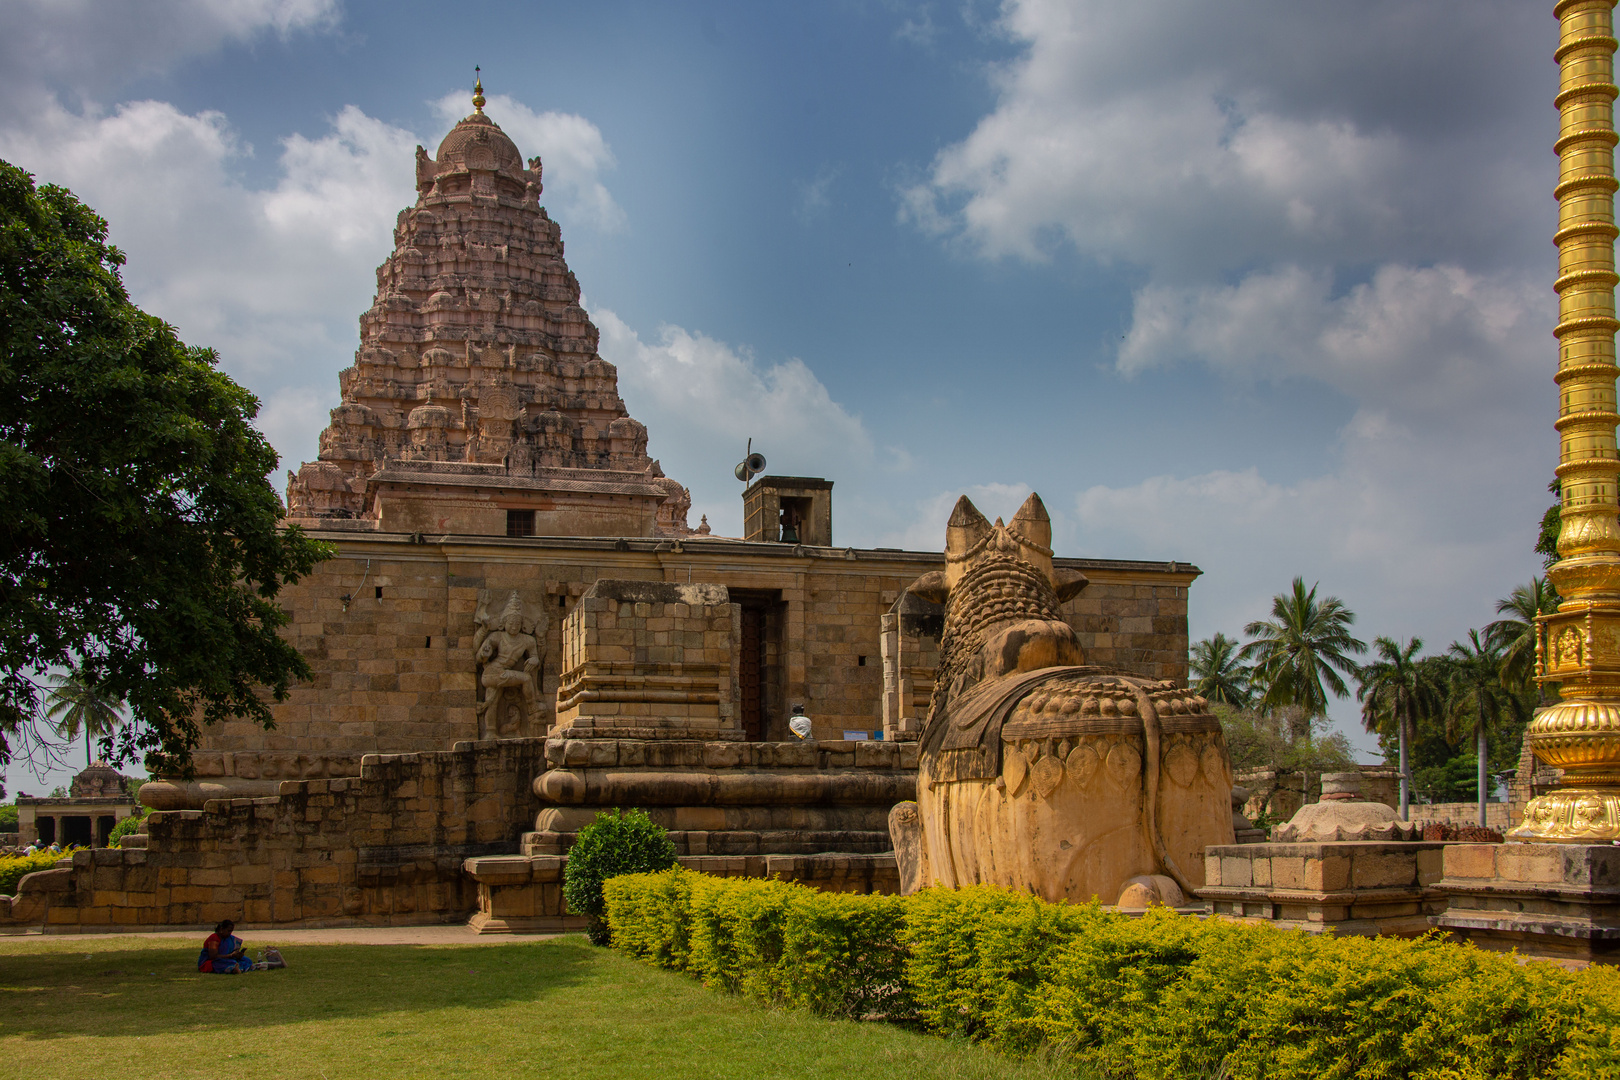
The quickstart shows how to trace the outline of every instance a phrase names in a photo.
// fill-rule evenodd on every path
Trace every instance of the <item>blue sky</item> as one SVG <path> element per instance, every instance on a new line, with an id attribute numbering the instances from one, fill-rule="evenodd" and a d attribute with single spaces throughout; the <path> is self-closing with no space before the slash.
<path id="1" fill-rule="evenodd" d="M 1192 590 L 1192 634 L 1235 633 L 1298 573 L 1351 605 L 1363 637 L 1419 635 L 1438 648 L 1492 617 L 1492 603 L 1540 568 L 1530 549 L 1556 455 L 1552 338 L 1555 26 L 1549 7 L 1512 0 L 1367 0 L 1363 3 L 1029 0 L 994 3 L 341 3 L 336 0 L 192 0 L 174 3 L 0 0 L 0 157 L 70 187 L 109 218 L 133 294 L 260 396 L 264 428 L 290 468 L 313 456 L 398 211 L 412 199 L 412 152 L 467 112 L 473 65 L 482 65 L 491 116 L 546 167 L 546 195 L 631 412 L 651 428 L 651 449 L 721 534 L 740 530 L 740 487 L 729 474 L 750 435 L 777 471 L 833 478 L 837 543 L 938 548 L 950 502 L 966 491 L 989 513 L 1006 513 L 1036 489 L 1052 511 L 1060 554 L 1193 561 L 1206 572 Z M 1334 715 L 1356 735 L 1353 704 Z"/>

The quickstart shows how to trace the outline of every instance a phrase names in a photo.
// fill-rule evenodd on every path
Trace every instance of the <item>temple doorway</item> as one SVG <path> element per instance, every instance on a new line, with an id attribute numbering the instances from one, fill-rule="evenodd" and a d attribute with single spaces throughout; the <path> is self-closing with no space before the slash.
<path id="1" fill-rule="evenodd" d="M 92 821 L 89 816 L 79 815 L 65 815 L 61 818 L 62 828 L 61 842 L 64 847 L 75 846 L 92 846 Z"/>
<path id="2" fill-rule="evenodd" d="M 738 667 L 739 717 L 746 741 L 763 741 L 772 738 L 771 724 L 787 713 L 781 702 L 781 648 L 784 605 L 779 590 L 754 590 L 729 588 L 731 600 L 740 606 L 740 649 Z"/>

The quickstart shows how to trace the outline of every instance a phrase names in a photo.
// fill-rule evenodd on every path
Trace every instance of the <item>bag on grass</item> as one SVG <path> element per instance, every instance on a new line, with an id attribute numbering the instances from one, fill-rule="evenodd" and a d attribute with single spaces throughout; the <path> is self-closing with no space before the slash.
<path id="1" fill-rule="evenodd" d="M 267 948 L 263 954 L 263 961 L 267 969 L 273 969 L 284 968 L 287 966 L 279 950 L 275 948 Z"/>

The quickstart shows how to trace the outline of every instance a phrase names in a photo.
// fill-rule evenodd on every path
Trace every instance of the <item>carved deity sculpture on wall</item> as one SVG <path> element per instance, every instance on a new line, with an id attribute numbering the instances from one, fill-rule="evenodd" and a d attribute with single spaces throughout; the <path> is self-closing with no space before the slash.
<path id="1" fill-rule="evenodd" d="M 1038 496 L 1032 495 L 1009 524 L 988 522 L 964 496 L 947 525 L 946 569 L 919 578 L 908 591 L 946 607 L 940 665 L 921 744 L 917 802 L 896 805 L 889 820 L 903 889 L 988 883 L 1027 890 L 1052 901 L 1097 899 L 1134 906 L 1160 901 L 1174 905 L 1203 883 L 1203 848 L 1233 842 L 1230 764 L 1220 727 L 1203 699 L 1170 682 L 1085 664 L 1078 638 L 1060 607 L 1088 585 L 1083 575 L 1053 565 L 1050 520 Z"/>
<path id="2" fill-rule="evenodd" d="M 499 612 L 492 612 L 493 593 L 481 589 L 475 614 L 474 658 L 478 668 L 479 699 L 476 705 L 479 739 L 533 736 L 544 733 L 544 712 L 540 694 L 540 673 L 547 622 L 543 607 L 526 605 L 514 589 Z"/>

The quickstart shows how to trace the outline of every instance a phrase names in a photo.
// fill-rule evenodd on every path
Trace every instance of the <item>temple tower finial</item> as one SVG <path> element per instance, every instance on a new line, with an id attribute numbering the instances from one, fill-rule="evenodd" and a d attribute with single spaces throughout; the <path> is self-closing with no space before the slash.
<path id="1" fill-rule="evenodd" d="M 481 83 L 481 67 L 475 65 L 475 82 L 474 95 L 472 100 L 476 113 L 481 115 L 486 102 Z"/>

